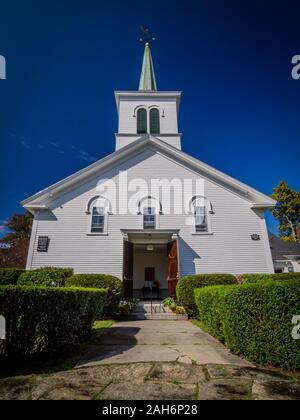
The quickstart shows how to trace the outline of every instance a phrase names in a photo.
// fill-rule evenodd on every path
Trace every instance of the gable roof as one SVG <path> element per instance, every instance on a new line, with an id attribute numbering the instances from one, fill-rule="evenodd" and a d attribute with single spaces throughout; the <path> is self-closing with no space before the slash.
<path id="1" fill-rule="evenodd" d="M 268 196 L 219 171 L 163 141 L 151 135 L 145 135 L 137 140 L 77 172 L 22 201 L 21 205 L 30 211 L 47 209 L 45 202 L 50 198 L 83 181 L 94 175 L 101 170 L 106 170 L 124 158 L 128 159 L 134 154 L 148 148 L 154 149 L 170 157 L 215 182 L 234 191 L 250 202 L 253 208 L 267 208 L 274 207 L 276 202 Z"/>
<path id="2" fill-rule="evenodd" d="M 300 243 L 283 241 L 284 240 L 269 232 L 269 239 L 272 256 L 272 257 L 274 261 L 279 260 L 286 260 L 290 259 L 286 256 L 300 256 Z"/>

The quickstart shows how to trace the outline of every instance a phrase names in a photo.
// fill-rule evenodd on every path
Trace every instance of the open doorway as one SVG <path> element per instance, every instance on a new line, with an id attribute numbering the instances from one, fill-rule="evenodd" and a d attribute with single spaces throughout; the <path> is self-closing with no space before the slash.
<path id="1" fill-rule="evenodd" d="M 124 287 L 124 295 L 125 299 L 137 298 L 146 300 L 151 298 L 161 300 L 168 296 L 176 296 L 176 287 L 179 277 L 178 244 L 176 238 L 175 240 L 160 242 L 149 241 L 148 243 L 140 241 L 124 241 L 123 275 Z"/>
<path id="2" fill-rule="evenodd" d="M 167 260 L 166 256 L 167 252 L 167 244 L 134 244 L 133 251 L 133 297 L 141 299 L 149 299 L 151 296 L 151 288 L 152 290 L 152 297 L 158 299 L 164 299 L 168 294 L 167 265 Z"/>

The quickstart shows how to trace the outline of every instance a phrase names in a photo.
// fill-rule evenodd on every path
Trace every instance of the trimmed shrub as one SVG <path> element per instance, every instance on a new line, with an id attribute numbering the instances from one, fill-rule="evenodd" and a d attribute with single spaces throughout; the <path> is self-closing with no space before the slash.
<path id="1" fill-rule="evenodd" d="M 244 274 L 239 276 L 238 275 L 239 282 L 242 284 L 251 284 L 256 283 L 262 281 L 268 281 L 272 280 L 272 275 L 268 274 Z"/>
<path id="2" fill-rule="evenodd" d="M 73 275 L 73 269 L 69 268 L 43 267 L 45 268 L 34 269 L 36 270 L 25 271 L 19 278 L 17 284 L 24 286 L 36 286 L 59 287 L 64 287 L 66 282 L 67 278 Z"/>
<path id="3" fill-rule="evenodd" d="M 300 280 L 300 273 L 295 272 L 291 272 L 289 273 L 282 273 L 272 274 L 272 280 L 278 281 L 299 280 Z"/>
<path id="4" fill-rule="evenodd" d="M 263 281 L 267 281 L 274 280 L 272 281 L 292 280 L 300 280 L 300 273 L 290 272 L 292 273 L 288 273 L 266 274 L 245 274 L 238 276 L 239 278 L 240 283 L 245 284 L 243 283 L 250 284 L 255 283 Z"/>
<path id="5" fill-rule="evenodd" d="M 16 285 L 19 278 L 21 274 L 25 272 L 25 269 L 17 268 L 0 268 L 0 285 Z"/>
<path id="6" fill-rule="evenodd" d="M 198 275 L 186 276 L 179 281 L 177 285 L 176 292 L 177 298 L 182 305 L 190 316 L 196 316 L 196 307 L 195 303 L 194 290 L 198 288 L 215 285 L 228 285 L 237 284 L 237 280 L 236 277 L 230 274 L 202 274 Z"/>
<path id="7" fill-rule="evenodd" d="M 0 286 L 0 314 L 6 318 L 6 340 L 0 340 L 0 354 L 13 358 L 33 356 L 43 353 L 51 353 L 70 348 L 86 339 L 90 336 L 93 323 L 98 315 L 103 309 L 108 291 L 96 289 L 54 288 L 42 287 Z"/>
<path id="8" fill-rule="evenodd" d="M 296 280 L 280 282 L 267 282 L 226 287 L 218 286 L 195 290 L 195 298 L 198 310 L 198 317 L 204 329 L 221 340 L 235 353 L 243 356 L 250 360 L 260 364 L 278 366 L 292 370 L 300 368 L 299 340 L 292 339 L 292 320 L 294 316 L 300 315 L 300 282 Z"/>
<path id="9" fill-rule="evenodd" d="M 104 310 L 104 315 L 113 315 L 117 312 L 118 308 L 121 298 L 123 285 L 120 279 L 116 277 L 110 275 L 98 274 L 79 274 L 71 277 L 67 279 L 66 284 L 67 287 L 78 287 L 107 288 L 108 292 L 106 304 Z"/>

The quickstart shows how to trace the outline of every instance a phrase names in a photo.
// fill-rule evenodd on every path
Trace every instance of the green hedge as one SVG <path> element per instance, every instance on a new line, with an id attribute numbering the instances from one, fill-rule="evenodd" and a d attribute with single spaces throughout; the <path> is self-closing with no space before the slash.
<path id="1" fill-rule="evenodd" d="M 51 353 L 72 347 L 87 338 L 91 333 L 93 323 L 103 309 L 107 294 L 107 290 L 37 287 L 9 286 L 0 286 L 0 314 L 6 318 L 6 340 L 0 340 L 0 354 L 13 358 L 35 356 L 41 353 Z"/>
<path id="2" fill-rule="evenodd" d="M 235 353 L 243 356 L 250 360 L 260 364 L 278 366 L 292 370 L 300 368 L 300 361 L 299 340 L 292 339 L 292 320 L 294 316 L 300 315 L 300 282 L 294 280 L 281 282 L 268 282 L 225 287 L 219 286 L 195 290 L 195 298 L 198 310 L 198 317 L 204 329 L 221 340 Z"/>
<path id="3" fill-rule="evenodd" d="M 116 277 L 110 275 L 98 274 L 79 274 L 71 277 L 67 279 L 66 284 L 67 287 L 78 287 L 107 288 L 108 292 L 107 301 L 104 310 L 104 315 L 114 315 L 117 311 L 121 298 L 123 285 L 120 279 Z"/>
<path id="4" fill-rule="evenodd" d="M 17 284 L 24 286 L 36 286 L 59 287 L 64 287 L 67 278 L 73 275 L 73 269 L 69 268 L 43 267 L 45 268 L 34 269 L 36 270 L 25 271 L 19 278 Z"/>
<path id="5" fill-rule="evenodd" d="M 252 284 L 252 283 L 256 283 L 262 281 L 270 281 L 268 280 L 278 281 L 287 280 L 285 281 L 292 280 L 300 280 L 300 273 L 290 272 L 292 273 L 288 273 L 266 274 L 244 274 L 239 276 L 239 279 L 241 283 Z"/>
<path id="6" fill-rule="evenodd" d="M 0 286 L 3 285 L 16 285 L 19 278 L 21 274 L 25 272 L 25 269 L 17 268 L 0 268 Z"/>
<path id="7" fill-rule="evenodd" d="M 236 277 L 230 274 L 202 274 L 196 275 L 187 276 L 183 278 L 179 281 L 177 285 L 176 292 L 177 298 L 184 307 L 190 316 L 196 316 L 196 307 L 195 303 L 194 290 L 198 288 L 215 285 L 228 285 L 237 284 L 237 280 Z"/>

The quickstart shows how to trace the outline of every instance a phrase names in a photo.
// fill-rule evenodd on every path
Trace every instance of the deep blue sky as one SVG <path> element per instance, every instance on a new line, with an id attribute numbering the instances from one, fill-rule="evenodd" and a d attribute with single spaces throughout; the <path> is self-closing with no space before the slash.
<path id="1" fill-rule="evenodd" d="M 114 150 L 114 134 L 118 128 L 113 90 L 137 90 L 143 51 L 139 30 L 141 24 L 149 27 L 157 40 L 152 48 L 156 76 L 159 90 L 183 90 L 183 98 L 180 113 L 180 129 L 183 133 L 183 150 L 269 195 L 282 177 L 294 188 L 300 190 L 299 164 L 300 150 L 300 120 L 299 116 L 300 82 L 291 78 L 291 57 L 300 53 L 299 29 L 300 1 L 234 0 L 154 0 L 146 2 L 139 0 L 111 0 L 107 2 L 96 0 L 1 0 L 0 17 L 0 54 L 5 56 L 7 61 L 7 81 L 0 80 L 0 132 L 1 182 L 0 233 L 4 221 L 14 212 L 21 212 L 19 201 L 80 169 Z M 276 225 L 271 220 L 270 227 L 274 230 Z"/>

